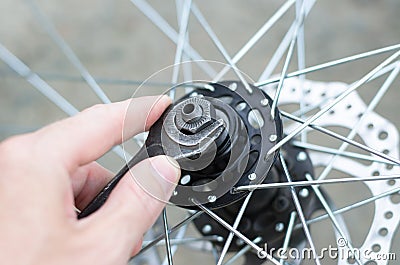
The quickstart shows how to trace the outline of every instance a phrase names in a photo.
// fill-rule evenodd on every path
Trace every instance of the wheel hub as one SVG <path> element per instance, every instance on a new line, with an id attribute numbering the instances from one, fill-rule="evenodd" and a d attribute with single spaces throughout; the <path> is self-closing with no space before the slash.
<path id="1" fill-rule="evenodd" d="M 194 91 L 180 99 L 167 114 L 167 118 L 172 115 L 173 125 L 182 133 L 186 135 L 193 135 L 211 123 L 216 120 L 223 120 L 225 130 L 215 141 L 215 145 L 204 152 L 201 156 L 192 157 L 180 163 L 182 174 L 180 181 L 174 192 L 170 202 L 183 207 L 197 209 L 193 202 L 196 201 L 212 209 L 226 206 L 243 198 L 249 192 L 233 192 L 233 188 L 238 186 L 262 183 L 274 162 L 276 157 L 276 153 L 266 159 L 266 153 L 281 137 L 282 133 L 280 117 L 276 115 L 275 119 L 264 117 L 270 117 L 270 107 L 272 100 L 267 94 L 254 87 L 251 95 L 240 82 L 223 82 L 216 84 L 203 84 L 197 85 Z M 268 139 L 266 142 L 261 139 Z"/>
<path id="2" fill-rule="evenodd" d="M 273 188 L 272 189 L 256 190 L 252 196 L 241 220 L 238 229 L 246 236 L 251 239 L 259 238 L 260 246 L 267 242 L 269 248 L 278 248 L 282 246 L 287 227 L 289 222 L 291 213 L 296 210 L 291 194 L 290 189 L 284 188 L 281 189 Z M 306 149 L 295 147 L 289 142 L 281 150 L 293 181 L 302 181 L 306 180 L 305 175 L 308 174 L 312 177 L 314 176 L 312 163 Z M 194 221 L 196 227 L 204 236 L 217 235 L 225 239 L 215 244 L 222 247 L 229 233 L 226 229 L 217 222 L 206 215 L 202 215 Z M 301 187 L 295 189 L 300 201 L 305 217 L 309 218 L 314 211 L 322 209 L 311 187 Z M 239 201 L 226 207 L 215 210 L 216 214 L 225 220 L 234 221 L 242 205 L 242 201 Z M 280 161 L 276 161 L 265 179 L 263 183 L 280 182 L 287 182 L 285 174 L 281 165 Z M 304 240 L 304 234 L 302 230 L 296 230 L 292 233 L 291 242 L 297 244 Z M 236 240 L 231 244 L 230 251 L 239 251 L 243 246 L 244 242 L 240 240 Z"/>

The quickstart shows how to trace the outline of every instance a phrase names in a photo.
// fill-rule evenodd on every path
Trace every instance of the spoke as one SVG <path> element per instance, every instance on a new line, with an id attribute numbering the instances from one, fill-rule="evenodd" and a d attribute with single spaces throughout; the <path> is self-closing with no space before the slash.
<path id="1" fill-rule="evenodd" d="M 284 242 L 282 248 L 283 249 L 282 253 L 286 253 L 287 249 L 288 249 L 292 233 L 294 226 L 295 220 L 297 215 L 295 211 L 291 212 L 291 213 L 289 221 L 288 226 L 284 240 Z M 283 257 L 281 258 L 280 259 L 280 264 L 283 265 L 284 263 Z"/>
<path id="2" fill-rule="evenodd" d="M 150 87 L 167 87 L 165 86 L 171 87 L 173 83 L 167 82 L 155 82 L 147 81 L 145 82 L 138 80 L 121 79 L 113 78 L 100 77 L 94 76 L 95 80 L 100 84 L 114 85 L 119 86 L 123 86 L 140 85 Z M 36 73 L 47 81 L 55 81 L 76 82 L 86 82 L 81 76 L 71 75 L 58 73 L 38 72 Z M 0 71 L 0 75 L 12 75 L 14 74 L 4 71 Z M 183 83 L 182 86 L 186 86 Z"/>
<path id="3" fill-rule="evenodd" d="M 269 19 L 251 38 L 236 54 L 232 59 L 233 63 L 237 63 L 259 40 L 264 36 L 281 17 L 287 12 L 290 7 L 294 4 L 295 0 L 289 0 L 279 8 L 274 15 L 269 18 Z M 213 82 L 217 82 L 228 72 L 230 68 L 229 66 L 225 66 L 216 76 L 213 81 Z"/>
<path id="4" fill-rule="evenodd" d="M 195 16 L 204 29 L 223 56 L 243 84 L 248 92 L 251 94 L 252 93 L 252 89 L 239 70 L 233 61 L 216 35 L 200 11 L 194 3 L 192 6 L 192 11 Z"/>
<path id="5" fill-rule="evenodd" d="M 204 236 L 200 238 L 188 238 L 190 237 L 182 238 L 170 238 L 170 245 L 173 246 L 180 245 L 184 245 L 197 242 L 223 242 L 223 237 L 215 235 L 210 235 L 212 236 Z M 165 246 L 165 241 L 160 241 L 155 245 L 160 246 Z M 145 241 L 142 243 L 147 244 L 152 243 L 149 241 Z"/>
<path id="6" fill-rule="evenodd" d="M 224 265 L 232 265 L 235 261 L 241 257 L 249 251 L 251 250 L 251 246 L 250 245 L 246 245 L 227 261 Z M 262 238 L 261 237 L 257 237 L 256 239 L 252 241 L 252 242 L 256 244 L 260 243 Z"/>
<path id="7" fill-rule="evenodd" d="M 394 60 L 400 55 L 400 51 L 398 51 L 383 62 L 358 81 L 339 96 L 325 107 L 320 110 L 319 112 L 308 119 L 301 125 L 294 130 L 280 141 L 273 147 L 267 152 L 267 158 L 283 145 L 303 130 L 313 122 L 319 118 L 337 104 L 363 84 L 375 74 L 384 67 Z"/>
<path id="8" fill-rule="evenodd" d="M 352 204 L 336 210 L 332 212 L 334 215 L 341 214 L 348 211 L 358 208 L 367 204 L 396 193 L 400 193 L 400 187 L 379 194 L 366 199 Z M 319 216 L 309 220 L 306 222 L 309 224 L 315 223 L 326 219 L 329 217 L 327 213 L 323 215 Z M 301 228 L 296 225 L 295 229 L 299 228 Z"/>
<path id="9" fill-rule="evenodd" d="M 364 160 L 372 162 L 382 163 L 390 165 L 394 165 L 396 164 L 382 159 L 378 159 L 374 157 L 366 155 L 364 155 L 352 152 L 344 151 L 339 153 L 337 149 L 325 147 L 324 146 L 316 145 L 298 141 L 293 141 L 290 143 L 294 146 L 311 150 L 319 152 L 331 154 L 358 159 Z"/>
<path id="10" fill-rule="evenodd" d="M 167 217 L 166 208 L 164 208 L 162 214 L 164 230 L 165 242 L 166 250 L 167 254 L 168 262 L 169 265 L 173 265 L 173 260 L 171 248 L 169 236 L 169 230 Z"/>
<path id="11" fill-rule="evenodd" d="M 34 72 L 25 64 L 5 47 L 0 43 L 0 56 L 1 60 L 9 66 L 13 70 L 28 82 L 38 91 L 41 93 L 58 107 L 69 116 L 73 116 L 79 112 L 72 104 L 61 95 L 52 87 L 47 83 L 38 75 Z M 125 153 L 125 152 L 120 145 L 113 147 L 112 151 L 116 154 L 123 159 L 129 154 Z"/>
<path id="12" fill-rule="evenodd" d="M 77 114 L 80 111 L 74 107 L 74 106 L 47 83 L 39 76 L 35 73 L 25 64 L 5 47 L 0 43 L 0 58 L 14 71 L 28 82 L 47 98 L 63 111 L 70 116 Z"/>
<path id="13" fill-rule="evenodd" d="M 382 158 L 390 161 L 396 164 L 396 165 L 400 165 L 400 160 L 397 159 L 393 157 L 387 155 L 374 149 L 347 138 L 341 135 L 322 127 L 312 124 L 308 126 L 320 132 L 340 140 L 348 143 L 352 145 L 370 153 L 378 156 Z M 292 115 L 283 111 L 280 111 L 281 115 L 291 119 L 297 122 L 305 124 L 304 123 L 306 122 L 299 118 Z"/>
<path id="14" fill-rule="evenodd" d="M 297 47 L 298 69 L 301 70 L 305 68 L 306 67 L 305 58 L 305 50 L 304 29 L 304 23 L 302 23 L 301 28 L 300 26 L 299 30 L 296 43 Z M 301 91 L 300 110 L 301 110 L 306 107 L 305 99 L 306 95 L 306 91 L 304 85 L 305 79 L 305 75 L 301 75 L 299 78 L 299 87 Z M 296 17 L 298 20 L 300 15 L 301 17 L 301 8 L 306 0 L 300 0 L 296 1 Z M 303 142 L 307 142 L 307 135 L 306 131 L 303 131 L 301 135 L 301 141 Z"/>
<path id="15" fill-rule="evenodd" d="M 243 191 L 259 189 L 283 188 L 288 187 L 296 187 L 316 185 L 326 185 L 330 184 L 349 183 L 356 182 L 379 181 L 385 180 L 400 179 L 400 174 L 395 174 L 391 175 L 387 175 L 367 177 L 362 177 L 352 178 L 354 177 L 344 178 L 326 179 L 322 180 L 302 181 L 283 182 L 263 184 L 259 184 L 242 186 L 237 187 L 233 190 L 237 192 Z"/>
<path id="16" fill-rule="evenodd" d="M 240 209 L 234 222 L 233 227 L 235 229 L 237 229 L 244 213 L 247 208 L 249 202 L 253 193 L 254 192 L 250 192 L 247 196 Z M 233 239 L 234 235 L 234 233 L 230 232 L 225 243 L 220 256 L 218 260 L 217 265 L 221 265 L 225 256 L 227 253 Z"/>
<path id="17" fill-rule="evenodd" d="M 170 82 L 154 82 L 148 81 L 144 82 L 140 80 L 135 80 L 116 78 L 106 77 L 94 76 L 94 78 L 99 84 L 103 84 L 119 86 L 123 86 L 140 85 L 150 87 L 171 87 L 174 85 Z M 60 73 L 38 72 L 36 73 L 44 79 L 51 81 L 55 81 L 78 82 L 86 82 L 81 76 L 71 75 Z M 399 62 L 395 62 L 388 66 L 383 69 L 375 75 L 368 82 L 383 75 L 392 70 L 397 66 Z M 322 103 L 327 101 L 322 101 L 315 105 L 311 105 L 300 112 L 293 113 L 293 115 L 300 116 L 322 105 Z M 6 70 L 2 70 L 0 73 L 3 75 L 10 75 L 14 73 L 12 73 Z M 191 88 L 194 85 L 190 84 L 184 84 L 184 83 L 179 86 Z M 192 80 L 192 78 L 185 78 L 185 80 Z"/>
<path id="18" fill-rule="evenodd" d="M 25 0 L 31 8 L 34 14 L 39 22 L 45 30 L 50 37 L 56 44 L 64 54 L 73 66 L 78 70 L 82 77 L 93 91 L 100 99 L 104 103 L 111 103 L 110 99 L 107 96 L 101 88 L 93 77 L 84 66 L 75 53 L 59 33 L 49 18 L 41 11 L 39 7 L 34 0 Z"/>
<path id="19" fill-rule="evenodd" d="M 305 16 L 305 6 L 306 0 L 305 0 L 301 7 L 300 14 L 296 19 L 295 29 L 294 29 L 292 37 L 291 35 L 291 40 L 286 58 L 284 64 L 283 68 L 281 72 L 280 78 L 276 92 L 273 101 L 271 108 L 271 114 L 272 118 L 275 118 L 275 113 L 277 109 L 277 106 L 281 92 L 282 91 L 285 78 L 289 65 L 291 61 L 299 31 L 301 28 L 304 22 Z M 300 64 L 300 59 L 299 62 Z"/>
<path id="20" fill-rule="evenodd" d="M 289 46 L 290 45 L 293 34 L 293 33 L 296 29 L 296 25 L 297 21 L 296 19 L 292 24 L 279 45 L 274 54 L 270 60 L 267 66 L 259 78 L 259 81 L 262 80 L 269 78 L 269 77 L 272 73 L 282 58 L 285 52 Z M 305 6 L 305 16 L 307 16 L 316 1 L 315 0 L 311 0 L 307 2 L 306 1 L 307 6 Z"/>
<path id="21" fill-rule="evenodd" d="M 177 32 L 171 27 L 165 19 L 144 0 L 131 0 L 132 3 L 147 17 L 170 39 L 176 44 L 178 43 L 179 36 Z M 216 71 L 199 55 L 197 51 L 192 48 L 187 42 L 183 49 L 183 50 L 187 56 L 188 56 L 208 75 L 212 78 L 216 75 Z"/>
<path id="22" fill-rule="evenodd" d="M 177 233 L 176 237 L 173 239 L 171 239 L 169 240 L 171 247 L 172 245 L 171 250 L 172 255 L 173 257 L 178 249 L 178 245 L 183 243 L 186 241 L 182 239 L 185 235 L 188 227 L 188 225 L 185 225 L 181 227 Z M 166 257 L 163 262 L 162 264 L 165 265 L 167 265 L 169 261 L 168 257 Z M 196 240 L 194 239 L 191 241 L 193 242 Z M 202 240 L 197 240 L 200 241 Z M 165 241 L 164 242 L 165 244 Z"/>
<path id="23" fill-rule="evenodd" d="M 318 104 L 308 106 L 298 110 L 292 113 L 292 115 L 298 116 L 302 116 L 307 113 L 318 108 L 319 108 L 324 105 L 333 98 L 337 97 L 338 95 L 339 94 L 326 98 L 317 103 Z M 400 61 L 397 61 L 387 66 L 382 69 L 367 81 L 367 83 L 372 81 L 381 76 L 391 71 L 395 68 L 400 64 Z"/>
<path id="24" fill-rule="evenodd" d="M 156 82 L 146 81 L 146 82 L 138 80 L 121 79 L 100 77 L 94 76 L 95 80 L 100 84 L 102 84 L 124 86 L 138 85 L 150 87 L 171 87 L 173 83 L 167 82 Z M 56 81 L 79 82 L 85 82 L 85 81 L 82 77 L 78 76 L 64 74 L 54 73 L 46 73 L 38 72 L 38 74 L 47 80 L 52 81 Z"/>
<path id="25" fill-rule="evenodd" d="M 177 47 L 175 55 L 174 63 L 172 80 L 172 84 L 174 85 L 178 82 L 179 70 L 182 57 L 182 55 L 186 40 L 186 36 L 189 19 L 189 16 L 192 2 L 193 1 L 189 0 L 184 2 L 183 12 L 182 15 L 180 23 L 180 28 Z M 175 97 L 175 88 L 172 88 L 170 92 L 170 96 L 174 101 Z"/>
<path id="26" fill-rule="evenodd" d="M 370 51 L 355 55 L 343 58 L 328 62 L 313 66 L 300 70 L 290 73 L 284 77 L 289 78 L 317 71 L 324 69 L 342 64 L 353 61 L 365 58 L 384 53 L 400 49 L 400 44 L 390 46 Z M 257 86 L 262 86 L 277 82 L 281 79 L 279 77 L 275 77 L 270 79 L 258 82 L 253 85 Z"/>
<path id="27" fill-rule="evenodd" d="M 316 249 L 306 222 L 306 220 L 299 200 L 295 189 L 292 185 L 290 188 L 292 196 L 293 201 L 297 210 L 298 215 L 302 224 L 304 233 L 305 233 L 307 240 L 312 250 L 315 260 L 316 265 L 321 265 L 319 258 L 317 254 Z M 292 183 L 292 179 L 288 170 L 287 167 L 286 163 L 281 153 L 280 156 L 280 161 L 287 179 L 288 183 Z"/>
<path id="28" fill-rule="evenodd" d="M 180 228 L 193 220 L 202 214 L 202 212 L 200 211 L 194 213 L 170 229 L 168 230 L 168 234 L 170 234 L 174 232 Z M 145 252 L 149 249 L 157 244 L 160 240 L 165 239 L 165 235 L 163 234 L 162 234 L 156 238 L 151 242 L 142 248 L 138 254 L 137 255 L 137 256 L 144 253 Z"/>
<path id="29" fill-rule="evenodd" d="M 332 211 L 328 203 L 321 192 L 320 193 L 319 187 L 312 185 L 314 186 L 311 186 L 322 205 L 327 213 L 333 224 L 338 233 L 340 234 L 341 238 L 345 239 L 345 243 L 352 253 L 355 253 L 354 246 L 353 248 L 352 244 L 340 226 L 338 221 Z M 305 176 L 309 182 L 313 180 L 312 176 L 308 173 L 306 173 Z M 358 257 L 355 254 L 354 258 L 357 262 L 360 265 L 362 264 Z"/>
<path id="30" fill-rule="evenodd" d="M 296 39 L 297 50 L 298 66 L 299 70 L 303 70 L 305 67 L 305 51 L 304 30 L 304 21 L 300 25 L 297 36 L 296 35 L 297 41 Z M 308 0 L 297 0 L 296 3 L 296 19 L 300 20 L 304 20 L 305 11 L 305 6 L 304 8 L 305 2 Z M 301 77 L 305 77 L 303 74 Z"/>
<path id="31" fill-rule="evenodd" d="M 365 119 L 371 111 L 375 109 L 375 108 L 381 100 L 398 74 L 400 69 L 400 63 L 392 72 L 388 77 L 377 93 L 371 101 L 366 110 L 362 114 L 362 115 L 356 123 L 349 133 L 346 138 L 351 140 L 355 137 L 360 126 Z M 325 179 L 331 171 L 336 160 L 339 155 L 334 155 L 331 159 L 328 164 L 321 173 L 318 179 Z M 349 144 L 345 142 L 343 142 L 338 150 L 339 153 L 345 151 Z"/>
<path id="32" fill-rule="evenodd" d="M 192 80 L 193 80 L 192 74 L 192 63 L 185 63 L 182 65 L 183 69 L 183 78 L 184 82 L 188 82 Z M 176 0 L 177 14 L 177 19 L 180 24 L 184 6 L 184 5 L 186 1 L 184 0 Z M 190 45 L 189 31 L 187 31 L 186 34 L 185 39 L 185 43 L 184 41 L 185 46 Z M 182 55 L 182 61 L 186 62 L 190 62 L 191 59 L 184 52 Z M 185 91 L 188 95 L 192 90 L 191 88 L 186 88 Z"/>
<path id="33" fill-rule="evenodd" d="M 260 247 L 237 230 L 235 229 L 220 217 L 210 210 L 196 201 L 192 200 L 201 210 L 207 214 L 213 219 L 240 238 L 241 239 L 247 244 L 250 246 L 259 253 L 263 254 L 266 257 L 272 262 L 277 265 L 280 265 L 278 261 L 268 253 L 265 251 Z"/>

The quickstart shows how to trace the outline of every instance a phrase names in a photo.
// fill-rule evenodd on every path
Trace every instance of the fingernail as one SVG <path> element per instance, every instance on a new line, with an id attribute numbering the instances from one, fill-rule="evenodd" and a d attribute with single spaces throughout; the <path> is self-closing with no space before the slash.
<path id="1" fill-rule="evenodd" d="M 157 172 L 157 180 L 166 193 L 168 194 L 173 191 L 179 179 L 180 175 L 180 168 L 178 164 L 173 158 L 165 156 L 158 156 L 151 159 L 151 164 L 156 172 Z"/>

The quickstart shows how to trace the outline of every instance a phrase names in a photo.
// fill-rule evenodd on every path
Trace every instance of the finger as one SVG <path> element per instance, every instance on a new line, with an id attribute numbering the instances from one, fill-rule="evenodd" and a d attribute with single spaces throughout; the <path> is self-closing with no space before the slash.
<path id="1" fill-rule="evenodd" d="M 130 173 L 125 176 L 113 191 L 103 207 L 87 218 L 92 218 L 93 225 L 100 224 L 98 228 L 107 232 L 107 238 L 114 238 L 127 245 L 129 253 L 130 254 L 137 242 L 141 239 L 143 234 L 150 228 L 164 207 L 166 202 L 170 197 L 175 187 L 180 175 L 180 170 L 175 161 L 164 156 L 158 156 L 143 161 L 135 166 Z"/>
<path id="2" fill-rule="evenodd" d="M 75 204 L 78 209 L 82 209 L 87 206 L 87 205 L 113 177 L 113 173 L 108 170 L 100 165 L 96 162 L 93 162 L 86 165 L 79 167 L 71 176 L 72 187 L 75 200 Z"/>
<path id="3" fill-rule="evenodd" d="M 130 253 L 130 257 L 132 257 L 136 255 L 141 249 L 143 244 L 143 237 L 139 239 L 136 244 L 133 248 L 132 252 Z"/>
<path id="4" fill-rule="evenodd" d="M 109 150 L 113 146 L 122 142 L 123 138 L 127 139 L 138 133 L 148 129 L 159 117 L 165 109 L 171 102 L 170 98 L 166 96 L 152 96 L 132 99 L 121 102 L 103 105 L 97 105 L 82 112 L 73 117 L 66 119 L 48 126 L 36 132 L 37 140 L 36 138 L 37 147 L 43 150 L 49 150 L 49 157 L 61 162 L 71 171 L 75 171 L 78 166 L 84 165 L 97 159 Z"/>

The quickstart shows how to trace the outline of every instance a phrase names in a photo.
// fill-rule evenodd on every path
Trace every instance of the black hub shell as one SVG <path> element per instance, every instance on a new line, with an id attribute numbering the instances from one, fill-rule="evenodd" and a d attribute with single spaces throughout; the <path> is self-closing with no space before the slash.
<path id="1" fill-rule="evenodd" d="M 281 247 L 285 236 L 291 213 L 296 210 L 291 193 L 290 188 L 272 188 L 274 189 L 255 190 L 242 217 L 238 230 L 250 239 L 254 239 L 258 237 L 262 238 L 260 246 L 267 242 L 269 249 Z M 309 174 L 313 177 L 313 166 L 306 150 L 302 148 L 295 147 L 289 142 L 282 147 L 281 151 L 284 155 L 284 158 L 293 181 L 300 181 L 307 180 L 304 175 Z M 297 192 L 306 220 L 317 210 L 322 208 L 311 186 L 294 188 Z M 195 227 L 205 236 L 214 235 L 222 236 L 225 240 L 229 234 L 229 231 L 207 215 L 203 215 L 194 220 Z M 215 210 L 214 212 L 229 223 L 233 223 L 244 200 L 242 200 L 226 207 Z M 264 183 L 275 182 L 287 182 L 281 163 L 278 159 L 264 181 Z M 305 238 L 302 228 L 293 231 L 290 243 L 294 246 L 304 240 Z M 229 251 L 239 251 L 243 246 L 243 242 L 239 240 L 232 242 Z M 276 229 L 278 224 L 283 224 L 283 230 Z M 214 243 L 222 248 L 224 240 L 222 243 Z M 208 225 L 210 229 L 202 229 Z"/>
<path id="2" fill-rule="evenodd" d="M 223 207 L 242 199 L 249 192 L 233 192 L 233 187 L 263 183 L 276 159 L 277 152 L 267 157 L 267 153 L 282 136 L 282 125 L 278 111 L 274 119 L 270 116 L 271 111 L 272 99 L 265 93 L 257 87 L 251 86 L 253 90 L 251 94 L 246 90 L 242 83 L 235 81 L 222 81 L 224 82 L 207 84 L 206 88 L 197 88 L 189 94 L 183 97 L 180 101 L 192 97 L 203 97 L 210 100 L 217 111 L 216 118 L 220 118 L 218 113 L 224 113 L 224 118 L 228 124 L 230 134 L 225 146 L 210 165 L 205 169 L 193 171 L 182 169 L 182 177 L 190 175 L 190 181 L 184 184 L 180 183 L 170 201 L 175 204 L 190 209 L 199 209 L 190 201 L 193 199 L 197 200 L 197 196 L 205 197 L 204 191 L 200 192 L 196 190 L 196 183 L 202 183 L 201 179 L 210 180 L 219 179 L 218 187 L 229 188 L 229 191 L 213 200 L 202 204 L 211 209 Z M 259 112 L 262 126 L 255 126 L 250 123 L 250 112 Z M 192 186 L 191 194 L 179 192 L 181 188 Z M 207 191 L 206 196 L 213 196 L 213 191 Z"/>

